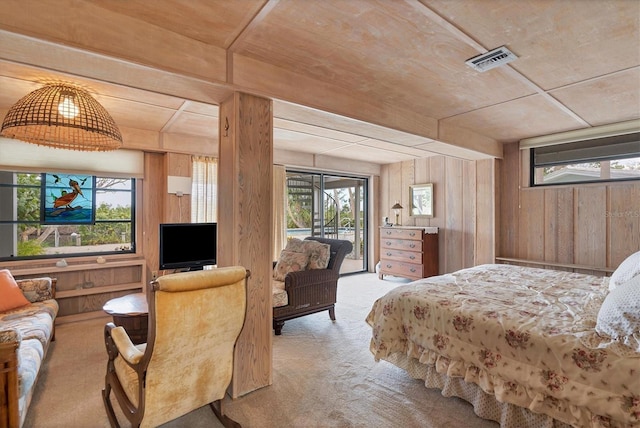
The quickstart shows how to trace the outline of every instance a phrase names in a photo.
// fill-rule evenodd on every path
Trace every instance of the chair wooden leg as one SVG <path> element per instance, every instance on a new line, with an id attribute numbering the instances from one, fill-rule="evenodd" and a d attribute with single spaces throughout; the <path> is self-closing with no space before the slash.
<path id="1" fill-rule="evenodd" d="M 275 335 L 281 335 L 281 332 L 283 327 L 285 323 L 285 321 L 278 321 L 274 320 L 273 323 L 273 327 L 275 331 Z"/>
<path id="2" fill-rule="evenodd" d="M 234 420 L 225 415 L 223 411 L 223 405 L 222 400 L 218 400 L 209 404 L 212 409 L 217 418 L 218 418 L 225 428 L 242 428 L 240 424 Z"/>
<path id="3" fill-rule="evenodd" d="M 335 313 L 335 309 L 333 305 L 328 311 L 329 311 L 329 315 L 331 320 L 334 321 L 336 320 Z"/>
<path id="4" fill-rule="evenodd" d="M 110 399 L 110 392 L 111 388 L 108 383 L 102 391 L 103 401 L 110 425 L 114 428 L 118 428 L 120 427 L 114 412 Z"/>

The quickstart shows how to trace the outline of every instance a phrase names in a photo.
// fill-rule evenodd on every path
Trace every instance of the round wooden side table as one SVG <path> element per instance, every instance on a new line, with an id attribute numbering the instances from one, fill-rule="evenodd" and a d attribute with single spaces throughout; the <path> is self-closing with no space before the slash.
<path id="1" fill-rule="evenodd" d="M 132 342 L 135 344 L 145 343 L 147 341 L 148 323 L 148 307 L 145 293 L 135 293 L 112 299 L 106 302 L 102 309 L 112 316 L 115 325 L 124 327 Z"/>

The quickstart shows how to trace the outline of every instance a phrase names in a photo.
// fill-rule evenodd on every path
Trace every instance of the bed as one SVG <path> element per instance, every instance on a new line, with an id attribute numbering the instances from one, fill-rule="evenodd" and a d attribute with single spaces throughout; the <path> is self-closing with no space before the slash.
<path id="1" fill-rule="evenodd" d="M 502 264 L 482 265 L 439 276 L 422 279 L 395 288 L 376 301 L 366 319 L 372 330 L 370 349 L 376 361 L 385 360 L 405 370 L 413 377 L 423 379 L 427 388 L 439 388 L 444 396 L 457 396 L 470 402 L 480 417 L 497 421 L 504 427 L 623 427 L 640 426 L 640 298 L 640 253 L 628 264 L 637 275 L 631 279 L 634 283 L 627 287 L 629 271 L 615 292 L 610 278 L 569 272 Z M 621 306 L 629 305 L 637 311 L 630 328 L 627 319 L 619 320 Z M 614 311 L 612 324 L 605 323 L 605 307 Z M 612 334 L 607 328 L 631 329 L 631 334 Z M 631 298 L 626 294 L 630 289 L 635 293 Z"/>

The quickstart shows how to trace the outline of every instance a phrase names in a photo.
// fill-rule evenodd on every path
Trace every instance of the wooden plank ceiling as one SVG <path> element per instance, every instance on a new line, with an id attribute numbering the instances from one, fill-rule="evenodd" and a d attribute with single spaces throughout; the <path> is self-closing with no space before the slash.
<path id="1" fill-rule="evenodd" d="M 526 138 L 640 118 L 640 3 L 636 0 L 581 1 L 575 0 L 270 0 L 101 0 L 3 0 L 0 18 L 0 116 L 23 95 L 51 80 L 66 80 L 82 85 L 94 93 L 122 128 L 189 136 L 217 142 L 218 104 L 235 89 L 274 98 L 275 150 L 334 156 L 382 164 L 441 154 L 470 159 L 501 156 L 502 144 Z M 481 74 L 463 63 L 473 56 L 504 45 L 519 57 L 514 62 Z"/>

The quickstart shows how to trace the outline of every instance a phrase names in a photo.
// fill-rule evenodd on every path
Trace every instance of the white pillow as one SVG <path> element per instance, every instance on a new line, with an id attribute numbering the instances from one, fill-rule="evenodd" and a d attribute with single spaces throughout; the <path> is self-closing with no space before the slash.
<path id="1" fill-rule="evenodd" d="M 610 277 L 609 286 L 609 291 L 613 291 L 617 287 L 622 284 L 627 282 L 640 274 L 640 251 L 632 254 L 625 259 L 615 270 Z"/>
<path id="2" fill-rule="evenodd" d="M 636 276 L 629 281 L 616 287 L 614 290 L 608 293 L 599 311 L 595 330 L 598 334 L 607 336 L 626 343 L 629 337 L 636 335 L 640 335 L 640 276 Z"/>

